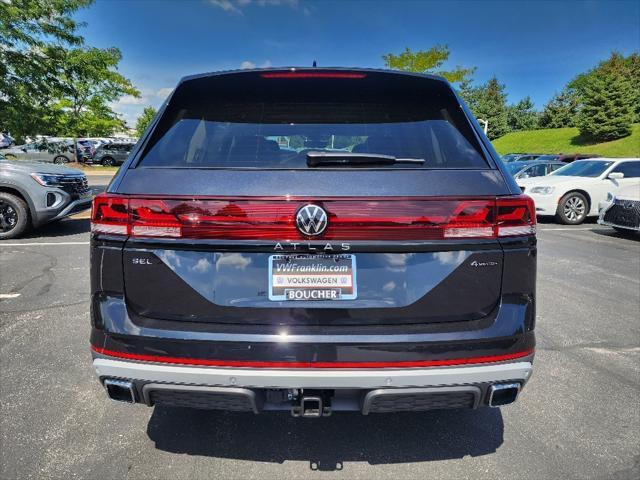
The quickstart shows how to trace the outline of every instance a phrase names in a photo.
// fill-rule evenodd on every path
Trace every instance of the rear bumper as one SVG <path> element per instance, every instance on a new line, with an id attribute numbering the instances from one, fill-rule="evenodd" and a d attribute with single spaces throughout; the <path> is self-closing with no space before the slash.
<path id="1" fill-rule="evenodd" d="M 317 389 L 373 389 L 395 387 L 423 387 L 448 386 L 515 381 L 526 383 L 532 374 L 532 361 L 523 361 L 491 365 L 433 368 L 381 369 L 286 369 L 198 367 L 132 362 L 102 358 L 95 358 L 93 364 L 99 378 L 119 378 L 149 382 L 211 386 L 282 389 L 304 388 Z"/>
<path id="2" fill-rule="evenodd" d="M 532 375 L 532 356 L 522 361 L 487 365 L 434 368 L 388 369 L 259 369 L 180 366 L 123 361 L 98 356 L 93 363 L 98 376 L 104 384 L 113 383 L 126 386 L 131 395 L 127 401 L 152 405 L 252 412 L 291 410 L 293 416 L 328 416 L 333 411 L 359 411 L 363 414 L 452 409 L 474 409 L 486 405 L 496 406 L 503 405 L 493 401 L 494 390 L 502 388 L 512 388 L 515 394 L 507 403 L 511 403 Z M 318 412 L 309 415 L 304 406 L 308 399 L 321 405 Z"/>

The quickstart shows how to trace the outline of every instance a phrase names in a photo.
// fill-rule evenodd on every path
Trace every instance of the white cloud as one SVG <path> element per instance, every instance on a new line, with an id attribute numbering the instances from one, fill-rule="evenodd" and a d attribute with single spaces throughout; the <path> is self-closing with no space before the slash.
<path id="1" fill-rule="evenodd" d="M 241 61 L 240 68 L 243 69 L 253 69 L 257 67 L 256 63 L 246 60 L 242 62 Z M 268 68 L 272 66 L 272 65 L 271 61 L 267 59 L 261 65 L 260 63 L 260 68 Z"/>
<path id="2" fill-rule="evenodd" d="M 299 0 L 207 0 L 207 3 L 223 10 L 228 13 L 239 15 L 243 15 L 243 8 L 253 5 L 261 7 L 277 7 L 281 6 L 298 9 L 299 5 Z M 310 11 L 306 6 L 302 10 L 305 15 L 309 15 Z"/>
<path id="3" fill-rule="evenodd" d="M 209 4 L 220 8 L 226 12 L 231 13 L 238 14 L 242 14 L 242 11 L 230 0 L 208 0 Z"/>
<path id="4" fill-rule="evenodd" d="M 167 98 L 172 92 L 174 88 L 169 87 L 165 87 L 160 89 L 155 93 L 157 97 L 163 100 Z"/>
<path id="5" fill-rule="evenodd" d="M 225 268 L 233 268 L 243 270 L 252 263 L 252 259 L 240 253 L 229 253 L 221 256 L 216 263 L 216 270 L 218 271 Z"/>
<path id="6" fill-rule="evenodd" d="M 207 258 L 200 258 L 196 263 L 194 266 L 189 267 L 189 271 L 190 270 L 197 273 L 205 273 L 211 270 L 212 265 Z"/>
<path id="7" fill-rule="evenodd" d="M 396 286 L 396 285 L 394 281 L 390 281 L 383 286 L 383 291 L 388 292 L 395 290 Z"/>
<path id="8" fill-rule="evenodd" d="M 146 106 L 152 106 L 157 109 L 160 105 L 173 90 L 171 87 L 165 87 L 158 89 L 144 87 L 139 89 L 141 95 L 137 98 L 127 94 L 111 104 L 112 109 L 123 118 L 129 127 L 134 127 L 137 120 Z"/>
<path id="9" fill-rule="evenodd" d="M 141 96 L 137 98 L 131 95 L 126 95 L 122 97 L 116 102 L 116 104 L 121 105 L 140 105 L 145 103 L 144 97 Z"/>

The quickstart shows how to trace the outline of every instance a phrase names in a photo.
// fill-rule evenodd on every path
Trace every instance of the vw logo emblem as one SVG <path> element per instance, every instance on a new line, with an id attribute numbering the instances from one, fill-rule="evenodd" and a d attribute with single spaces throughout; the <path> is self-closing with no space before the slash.
<path id="1" fill-rule="evenodd" d="M 296 214 L 296 225 L 300 232 L 306 235 L 314 236 L 322 233 L 326 228 L 328 223 L 327 214 L 324 209 L 319 206 L 311 204 L 307 204 L 299 209 Z"/>

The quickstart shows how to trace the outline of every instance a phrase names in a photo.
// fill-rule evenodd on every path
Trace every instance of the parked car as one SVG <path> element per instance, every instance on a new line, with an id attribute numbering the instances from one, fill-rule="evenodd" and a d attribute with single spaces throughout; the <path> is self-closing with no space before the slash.
<path id="1" fill-rule="evenodd" d="M 581 224 L 588 216 L 597 216 L 599 202 L 605 200 L 609 191 L 615 195 L 620 188 L 632 186 L 640 189 L 640 159 L 601 159 L 579 160 L 569 164 L 544 177 L 521 179 L 516 180 L 523 192 L 532 197 L 535 202 L 537 215 L 555 216 L 558 221 L 565 224 Z"/>
<path id="2" fill-rule="evenodd" d="M 0 240 L 15 238 L 20 236 L 28 230 L 82 211 L 90 208 L 92 197 L 86 177 L 81 171 L 61 166 L 35 162 L 11 161 L 0 155 Z"/>
<path id="3" fill-rule="evenodd" d="M 501 158 L 504 161 L 502 162 L 508 163 L 512 161 L 515 158 L 519 156 L 524 155 L 524 153 L 510 153 L 508 154 L 502 155 Z"/>
<path id="4" fill-rule="evenodd" d="M 518 161 L 516 162 L 512 162 L 506 165 L 506 169 L 515 179 L 524 178 L 529 178 L 548 175 L 554 171 L 566 165 L 565 163 L 554 161 L 549 161 L 533 160 L 535 161 L 523 162 Z"/>
<path id="5" fill-rule="evenodd" d="M 512 155 L 504 157 L 502 157 L 503 162 L 507 163 L 525 161 L 531 161 L 536 159 L 542 155 L 543 154 L 519 154 L 517 155 Z"/>
<path id="6" fill-rule="evenodd" d="M 380 70 L 299 68 L 240 71 L 187 77 L 178 84 L 160 117 L 93 205 L 91 243 L 92 346 L 94 371 L 111 399 L 150 405 L 174 405 L 253 412 L 288 410 L 297 417 L 321 417 L 337 409 L 371 413 L 505 405 L 514 401 L 531 376 L 534 351 L 536 244 L 534 203 L 522 193 L 449 83 L 441 77 Z M 282 151 L 274 137 L 285 137 L 315 147 Z M 326 140 L 332 137 L 345 151 L 329 151 Z"/>
<path id="7" fill-rule="evenodd" d="M 536 160 L 541 161 L 561 161 L 560 159 L 561 155 L 550 155 L 546 154 L 537 157 Z"/>
<path id="8" fill-rule="evenodd" d="M 39 140 L 34 142 L 8 148 L 1 151 L 7 159 L 28 160 L 38 162 L 52 162 L 56 164 L 63 164 L 75 160 L 73 153 L 73 146 L 64 141 L 51 142 L 46 140 Z"/>
<path id="9" fill-rule="evenodd" d="M 557 160 L 562 162 L 569 163 L 578 160 L 588 159 L 595 158 L 601 158 L 601 156 L 597 154 L 559 154 Z"/>
<path id="10" fill-rule="evenodd" d="M 14 140 L 11 136 L 5 133 L 0 132 L 0 149 L 4 149 L 9 147 L 13 144 Z"/>
<path id="11" fill-rule="evenodd" d="M 599 224 L 609 226 L 622 233 L 640 232 L 640 186 L 631 185 L 626 187 L 620 188 L 616 194 L 609 193 L 606 200 L 599 205 Z"/>
<path id="12" fill-rule="evenodd" d="M 134 144 L 128 143 L 118 143 L 114 142 L 100 146 L 97 150 L 94 159 L 94 163 L 98 163 L 106 166 L 121 165 L 127 158 L 133 149 Z"/>
<path id="13" fill-rule="evenodd" d="M 91 163 L 94 156 L 96 152 L 96 148 L 92 142 L 85 140 L 77 140 L 76 144 L 77 148 L 78 160 L 83 163 Z M 73 142 L 70 143 L 73 145 Z"/>

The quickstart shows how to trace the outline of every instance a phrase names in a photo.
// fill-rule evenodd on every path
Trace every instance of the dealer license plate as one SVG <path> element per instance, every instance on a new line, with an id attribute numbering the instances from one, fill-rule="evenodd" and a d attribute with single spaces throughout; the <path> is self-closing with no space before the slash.
<path id="1" fill-rule="evenodd" d="M 273 255 L 269 257 L 269 299 L 273 301 L 315 301 L 352 300 L 357 298 L 356 269 L 356 259 L 354 255 L 348 254 L 326 255 Z"/>

